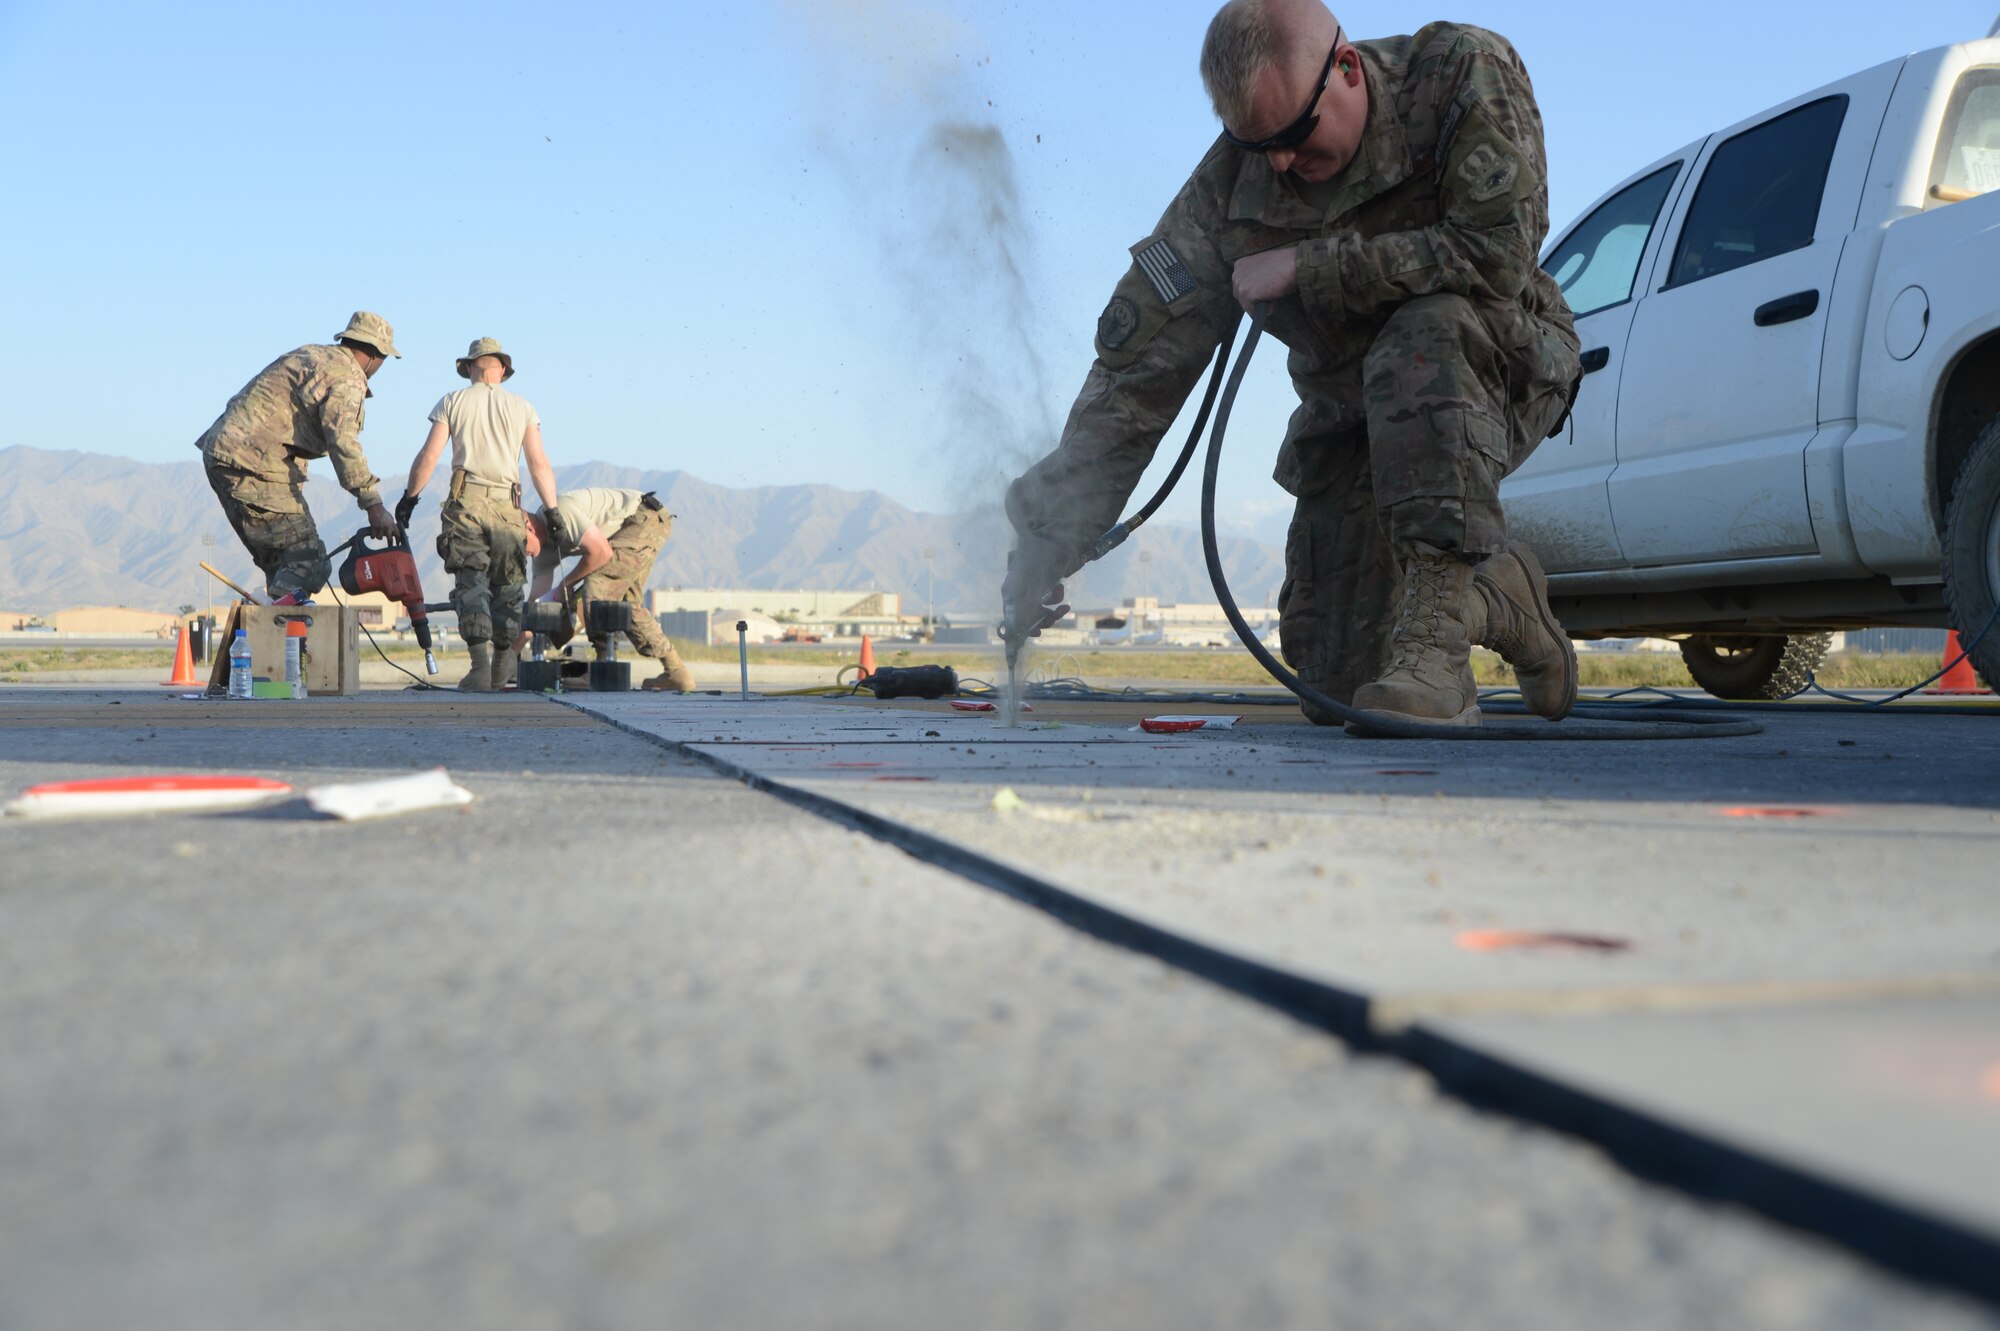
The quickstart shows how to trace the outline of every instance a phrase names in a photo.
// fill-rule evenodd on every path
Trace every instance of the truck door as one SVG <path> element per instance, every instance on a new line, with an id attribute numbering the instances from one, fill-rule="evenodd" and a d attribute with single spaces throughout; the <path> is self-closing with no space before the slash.
<path id="1" fill-rule="evenodd" d="M 1852 230 L 1862 184 L 1897 64 L 1867 72 L 1750 126 L 1712 139 L 1665 229 L 1670 247 L 1661 285 L 1637 303 L 1617 405 L 1617 465 L 1609 484 L 1611 511 L 1626 562 L 1637 567 L 1807 554 L 1817 551 L 1807 505 L 1804 452 L 1817 430 L 1820 367 L 1833 283 L 1843 244 Z"/>
<path id="2" fill-rule="evenodd" d="M 1606 484 L 1616 463 L 1615 430 L 1618 389 L 1638 284 L 1653 265 L 1663 211 L 1700 145 L 1657 167 L 1608 195 L 1551 248 L 1543 265 L 1560 287 L 1572 311 L 1580 342 L 1584 377 L 1567 426 L 1545 442 L 1503 483 L 1501 492 L 1510 532 L 1530 544 L 1548 571 L 1561 572 L 1614 568 L 1622 563 Z"/>

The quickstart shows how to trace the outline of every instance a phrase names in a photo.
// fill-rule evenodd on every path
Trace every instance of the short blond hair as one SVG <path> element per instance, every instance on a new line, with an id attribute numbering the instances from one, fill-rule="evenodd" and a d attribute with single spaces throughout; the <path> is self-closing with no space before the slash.
<path id="1" fill-rule="evenodd" d="M 1283 54 L 1283 37 L 1268 0 L 1230 0 L 1215 15 L 1208 28 L 1200 56 L 1200 75 L 1218 117 L 1227 125 L 1241 125 L 1249 114 L 1257 76 Z"/>
<path id="2" fill-rule="evenodd" d="M 1310 42 L 1317 35 L 1330 30 L 1337 42 L 1341 37 L 1340 23 L 1324 0 L 1229 0 L 1211 21 L 1202 49 L 1200 65 L 1203 82 L 1216 112 L 1226 125 L 1241 128 L 1249 117 L 1257 80 L 1264 70 L 1291 55 L 1294 44 Z"/>

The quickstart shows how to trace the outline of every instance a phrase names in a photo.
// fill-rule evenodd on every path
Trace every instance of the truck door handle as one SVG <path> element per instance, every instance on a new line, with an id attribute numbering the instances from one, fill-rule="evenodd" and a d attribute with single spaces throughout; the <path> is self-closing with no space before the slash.
<path id="1" fill-rule="evenodd" d="M 1768 327 L 1805 318 L 1816 312 L 1821 294 L 1816 290 L 1807 290 L 1775 299 L 1758 307 L 1754 315 L 1754 321 L 1757 327 Z"/>
<path id="2" fill-rule="evenodd" d="M 1579 360 L 1582 371 L 1586 375 L 1606 368 L 1610 359 L 1610 347 L 1599 347 L 1581 353 Z"/>

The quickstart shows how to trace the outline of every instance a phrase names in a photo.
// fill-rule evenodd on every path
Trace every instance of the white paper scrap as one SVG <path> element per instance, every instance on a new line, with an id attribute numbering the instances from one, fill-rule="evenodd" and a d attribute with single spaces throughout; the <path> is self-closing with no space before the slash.
<path id="1" fill-rule="evenodd" d="M 453 782 L 443 767 L 428 771 L 379 780 L 319 787 L 306 792 L 306 801 L 315 812 L 345 821 L 351 821 L 431 809 L 457 807 L 473 802 L 473 793 Z"/>

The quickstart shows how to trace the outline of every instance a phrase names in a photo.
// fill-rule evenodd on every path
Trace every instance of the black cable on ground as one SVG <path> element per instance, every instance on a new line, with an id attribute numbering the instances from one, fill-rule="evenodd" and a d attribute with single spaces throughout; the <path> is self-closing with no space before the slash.
<path id="1" fill-rule="evenodd" d="M 1405 721 L 1366 712 L 1338 702 L 1298 678 L 1271 655 L 1245 621 L 1228 588 L 1221 564 L 1214 520 L 1215 496 L 1221 446 L 1237 393 L 1262 332 L 1269 305 L 1259 304 L 1251 319 L 1250 330 L 1218 404 L 1205 465 L 1201 500 L 1203 549 L 1212 585 L 1227 618 L 1249 651 L 1271 675 L 1305 702 L 1379 737 L 1463 741 L 1576 741 L 1655 740 L 1741 736 L 1762 733 L 1762 727 L 1754 722 L 1693 720 L 1665 723 L 1641 723 L 1614 716 L 1615 725 L 1594 726 L 1572 722 L 1535 726 L 1469 727 Z M 1579 707 L 1571 715 L 1604 716 L 1600 709 Z"/>
<path id="2" fill-rule="evenodd" d="M 357 619 L 357 625 L 385 663 L 400 671 L 413 680 L 418 688 L 435 691 L 458 691 L 454 688 L 431 683 L 388 657 L 371 631 Z M 325 589 L 334 599 L 336 605 L 342 608 L 347 608 L 330 582 Z"/>

